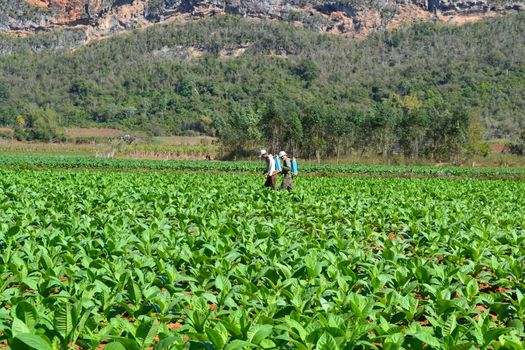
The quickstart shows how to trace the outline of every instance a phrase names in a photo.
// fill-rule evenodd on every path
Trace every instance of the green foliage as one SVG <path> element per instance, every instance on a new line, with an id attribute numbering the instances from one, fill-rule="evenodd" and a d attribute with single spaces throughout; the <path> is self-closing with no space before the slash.
<path id="1" fill-rule="evenodd" d="M 426 157 L 436 160 L 463 161 L 472 154 L 484 153 L 483 142 L 488 138 L 517 138 L 517 131 L 524 128 L 522 119 L 525 91 L 525 53 L 523 45 L 517 44 L 522 37 L 525 15 L 517 14 L 491 19 L 460 27 L 425 23 L 394 31 L 379 32 L 360 42 L 323 34 L 275 21 L 251 21 L 232 16 L 218 16 L 176 25 L 161 25 L 95 42 L 74 51 L 32 49 L 28 41 L 47 40 L 39 35 L 26 39 L 0 38 L 8 46 L 17 44 L 0 58 L 0 86 L 4 86 L 0 108 L 0 124 L 15 126 L 17 115 L 26 115 L 30 103 L 36 103 L 38 108 L 55 110 L 60 119 L 60 126 L 103 126 L 149 131 L 159 135 L 181 134 L 216 134 L 220 125 L 226 146 L 232 143 L 228 136 L 243 132 L 244 122 L 225 127 L 231 119 L 238 120 L 239 110 L 260 120 L 259 129 L 265 138 L 257 146 L 292 150 L 304 157 L 320 157 L 358 153 L 383 154 L 388 160 L 397 154 L 415 158 Z M 240 146 L 248 151 L 259 138 L 255 137 Z M 470 115 L 477 115 L 479 126 L 471 126 Z M 239 49 L 245 50 L 238 55 L 229 55 Z"/>
<path id="2" fill-rule="evenodd" d="M 55 110 L 48 108 L 39 108 L 37 107 L 30 110 L 27 114 L 28 118 L 27 122 L 23 116 L 18 116 L 16 122 L 18 127 L 15 131 L 15 137 L 19 140 L 37 140 L 50 141 L 56 139 L 62 138 L 61 131 L 58 121 L 59 117 Z"/>
<path id="3" fill-rule="evenodd" d="M 308 84 L 312 84 L 313 81 L 318 77 L 319 73 L 319 67 L 312 61 L 308 59 L 302 59 L 293 70 L 298 76 Z"/>
<path id="4" fill-rule="evenodd" d="M 524 249 L 522 231 L 525 182 L 504 180 L 390 179 L 347 177 L 298 177 L 294 193 L 270 192 L 261 188 L 262 180 L 258 175 L 153 172 L 111 171 L 73 171 L 6 169 L 5 165 L 0 171 L 0 342 L 7 340 L 11 349 L 95 349 L 103 344 L 110 349 L 304 349 L 466 349 L 471 348 L 518 349 L 524 338 Z M 72 159 L 79 168 L 86 159 Z"/>
<path id="5" fill-rule="evenodd" d="M 511 153 L 521 155 L 525 155 L 525 129 L 524 129 L 519 133 L 519 137 L 517 141 L 517 142 L 508 145 Z"/>
<path id="6" fill-rule="evenodd" d="M 140 169 L 162 171 L 197 171 L 232 172 L 260 173 L 262 162 L 239 161 L 235 162 L 227 161 L 167 161 L 145 160 L 113 159 L 104 159 L 88 157 L 74 156 L 24 155 L 3 154 L 0 157 L 0 162 L 5 167 L 20 169 L 78 169 L 121 170 L 127 171 Z M 485 167 L 431 166 L 402 166 L 380 165 L 363 165 L 357 164 L 345 165 L 301 163 L 301 172 L 311 175 L 324 175 L 357 174 L 384 176 L 395 176 L 462 177 L 485 178 L 514 178 L 519 179 L 525 177 L 525 168 L 497 167 L 493 168 Z"/>
<path id="7" fill-rule="evenodd" d="M 234 106 L 230 114 L 216 121 L 216 127 L 218 135 L 223 143 L 231 153 L 233 155 L 241 154 L 244 149 L 250 149 L 257 146 L 261 139 L 262 134 L 260 130 L 260 123 L 261 117 L 249 107 Z"/>
<path id="8" fill-rule="evenodd" d="M 7 101 L 9 97 L 9 92 L 8 87 L 4 84 L 0 83 L 0 103 Z"/>

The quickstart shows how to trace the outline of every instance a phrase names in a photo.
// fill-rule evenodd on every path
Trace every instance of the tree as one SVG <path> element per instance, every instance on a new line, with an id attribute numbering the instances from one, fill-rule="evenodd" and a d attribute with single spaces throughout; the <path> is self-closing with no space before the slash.
<path id="1" fill-rule="evenodd" d="M 454 160 L 454 163 L 458 164 L 462 162 L 463 153 L 467 147 L 469 141 L 469 137 L 468 133 L 470 125 L 470 116 L 467 110 L 458 106 L 456 106 L 452 112 L 452 116 L 448 130 L 448 143 L 447 145 Z"/>
<path id="2" fill-rule="evenodd" d="M 424 139 L 428 126 L 428 116 L 423 109 L 423 104 L 419 97 L 414 94 L 403 96 L 393 94 L 394 104 L 401 112 L 399 123 L 397 129 L 400 147 L 405 157 L 415 158 L 419 158 Z"/>
<path id="3" fill-rule="evenodd" d="M 0 83 L 0 103 L 7 101 L 9 98 L 9 91 L 7 87 L 2 83 Z"/>
<path id="4" fill-rule="evenodd" d="M 231 112 L 226 116 L 219 117 L 216 122 L 218 134 L 222 143 L 229 152 L 231 156 L 243 155 L 259 144 L 262 134 L 260 130 L 260 126 L 261 116 L 258 114 L 250 107 L 241 106 L 237 104 L 233 104 L 231 108 Z"/>
<path id="5" fill-rule="evenodd" d="M 16 123 L 17 127 L 22 128 L 24 128 L 26 125 L 26 120 L 22 115 L 18 115 L 16 118 Z"/>
<path id="6" fill-rule="evenodd" d="M 372 117 L 369 124 L 369 133 L 379 147 L 380 148 L 379 152 L 385 160 L 391 161 L 393 154 L 393 145 L 395 141 L 395 133 L 399 120 L 400 111 L 390 104 L 388 100 L 383 102 L 378 102 L 374 103 L 372 111 Z"/>
<path id="7" fill-rule="evenodd" d="M 80 79 L 78 79 L 72 83 L 69 92 L 76 97 L 80 99 L 84 98 L 91 94 L 93 94 L 96 90 L 96 83 L 90 80 Z"/>
<path id="8" fill-rule="evenodd" d="M 303 127 L 306 135 L 304 147 L 309 154 L 314 154 L 318 162 L 320 162 L 321 158 L 325 151 L 327 141 L 325 133 L 326 127 L 327 107 L 322 103 L 316 100 L 307 106 L 303 116 Z"/>
<path id="9" fill-rule="evenodd" d="M 303 128 L 299 115 L 299 113 L 291 113 L 286 123 L 285 134 L 284 132 L 285 143 L 294 156 L 298 156 L 299 150 L 300 145 L 303 140 L 304 135 Z"/>
<path id="10" fill-rule="evenodd" d="M 525 129 L 524 130 L 523 128 L 519 134 L 518 141 L 515 143 L 511 143 L 508 145 L 510 148 L 510 152 L 513 154 L 521 155 L 525 155 Z"/>
<path id="11" fill-rule="evenodd" d="M 50 141 L 57 138 L 61 137 L 61 132 L 58 122 L 58 115 L 56 111 L 48 107 L 44 108 L 37 108 L 31 111 L 29 115 L 30 121 L 30 126 L 27 135 L 27 139 L 32 140 L 37 140 Z"/>
<path id="12" fill-rule="evenodd" d="M 286 127 L 287 113 L 287 109 L 283 100 L 272 94 L 265 98 L 263 107 L 262 108 L 263 112 L 262 119 L 262 125 L 265 135 L 270 141 L 272 151 L 277 152 L 281 147 L 284 140 L 284 134 Z"/>
<path id="13" fill-rule="evenodd" d="M 268 96 L 266 96 L 261 109 L 263 111 L 262 124 L 265 136 L 270 140 L 272 150 L 276 152 L 285 146 L 289 146 L 292 150 L 292 153 L 296 151 L 303 137 L 303 126 L 300 119 L 301 110 L 290 92 L 281 93 L 281 97 L 273 93 Z"/>
<path id="14" fill-rule="evenodd" d="M 470 125 L 468 131 L 468 137 L 467 154 L 472 157 L 473 156 L 481 156 L 485 157 L 489 154 L 490 148 L 489 144 L 483 141 L 483 129 L 480 123 L 479 118 L 477 113 L 471 113 L 470 121 Z"/>
<path id="15" fill-rule="evenodd" d="M 304 81 L 306 82 L 308 86 L 311 85 L 314 80 L 318 77 L 319 73 L 319 66 L 311 60 L 307 58 L 303 58 L 305 59 L 300 60 L 294 69 L 294 73 Z"/>
<path id="16" fill-rule="evenodd" d="M 327 137 L 331 140 L 332 150 L 335 154 L 337 163 L 339 162 L 344 140 L 352 139 L 352 133 L 355 131 L 352 119 L 355 111 L 353 106 L 337 104 L 333 104 L 329 106 L 326 121 Z"/>

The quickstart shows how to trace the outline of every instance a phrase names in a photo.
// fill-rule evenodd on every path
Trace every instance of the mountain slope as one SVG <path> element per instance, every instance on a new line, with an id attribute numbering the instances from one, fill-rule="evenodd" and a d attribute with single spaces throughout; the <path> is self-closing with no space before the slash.
<path id="1" fill-rule="evenodd" d="M 397 144 L 407 148 L 407 154 L 436 154 L 446 143 L 447 151 L 466 139 L 473 124 L 480 122 L 486 138 L 512 137 L 525 127 L 525 14 L 516 14 L 462 26 L 423 23 L 403 29 L 374 34 L 364 40 L 354 41 L 274 21 L 243 19 L 237 16 L 221 16 L 178 24 L 161 25 L 95 42 L 75 50 L 47 50 L 37 53 L 22 48 L 39 36 L 11 40 L 19 50 L 0 58 L 0 124 L 14 126 L 19 114 L 29 119 L 54 113 L 62 125 L 88 126 L 99 125 L 145 130 L 158 134 L 185 134 L 198 133 L 219 134 L 240 147 L 262 137 L 315 153 L 321 144 L 325 153 L 335 152 L 340 142 L 358 149 L 370 148 L 386 154 Z M 248 131 L 248 139 L 235 139 Z"/>

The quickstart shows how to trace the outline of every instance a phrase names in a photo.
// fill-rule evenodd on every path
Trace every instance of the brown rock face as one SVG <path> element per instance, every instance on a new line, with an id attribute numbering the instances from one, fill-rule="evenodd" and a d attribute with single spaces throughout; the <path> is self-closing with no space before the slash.
<path id="1" fill-rule="evenodd" d="M 26 0 L 26 2 L 36 6 L 49 9 L 51 11 L 52 15 L 49 25 L 64 24 L 89 24 L 96 25 L 96 19 L 102 17 L 112 10 L 114 3 L 121 3 L 117 7 L 125 6 L 127 3 L 131 4 L 138 1 L 123 1 L 95 0 Z"/>
<path id="2" fill-rule="evenodd" d="M 378 29 L 388 29 L 419 21 L 436 20 L 462 24 L 498 13 L 524 9 L 524 0 L 516 0 L 509 2 L 486 0 L 413 0 L 355 1 L 351 2 L 343 0 L 197 0 L 0 0 L 0 4 L 5 1 L 12 11 L 6 11 L 7 15 L 0 15 L 0 31 L 28 33 L 39 30 L 51 30 L 58 27 L 71 27 L 84 29 L 89 38 L 103 37 L 117 32 L 145 26 L 152 23 L 171 21 L 196 19 L 222 13 L 227 13 L 245 17 L 274 19 L 288 21 L 300 26 L 305 26 L 316 30 L 355 37 L 363 37 Z M 25 11 L 33 13 L 27 18 L 19 15 Z"/>
<path id="3" fill-rule="evenodd" d="M 89 19 L 90 17 L 89 13 L 92 9 L 92 5 L 86 3 L 82 0 L 48 0 L 48 8 L 52 9 L 52 10 L 55 15 L 53 19 L 55 23 L 60 23 L 64 24 L 71 23 L 75 23 L 79 21 L 84 21 Z"/>

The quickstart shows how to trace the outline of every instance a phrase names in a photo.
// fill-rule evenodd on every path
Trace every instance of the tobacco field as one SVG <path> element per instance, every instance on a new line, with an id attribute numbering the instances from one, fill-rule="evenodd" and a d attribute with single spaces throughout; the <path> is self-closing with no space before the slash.
<path id="1" fill-rule="evenodd" d="M 131 171 L 185 171 L 210 172 L 261 173 L 261 162 L 247 161 L 213 161 L 207 162 L 196 160 L 171 160 L 167 161 L 128 159 L 112 159 L 94 158 L 86 156 L 61 156 L 18 154 L 0 154 L 0 164 L 4 167 L 23 169 L 85 169 Z M 300 162 L 300 169 L 303 173 L 319 175 L 356 175 L 426 177 L 430 176 L 437 177 L 503 178 L 514 179 L 525 179 L 525 168 L 515 167 L 468 167 L 446 166 L 428 166 L 344 164 L 319 164 L 311 162 L 305 163 Z"/>
<path id="2" fill-rule="evenodd" d="M 74 166 L 50 167 L 50 159 L 30 170 L 27 164 L 16 169 L 14 157 L 0 171 L 0 348 L 49 350 L 54 349 L 205 349 L 210 350 L 229 349 L 523 349 L 525 312 L 525 182 L 507 179 L 441 178 L 395 178 L 335 176 L 297 176 L 293 193 L 273 192 L 261 189 L 263 177 L 250 172 L 229 173 L 134 171 L 98 170 L 94 159 L 90 170 L 74 170 Z M 263 166 L 245 163 L 248 170 Z"/>

